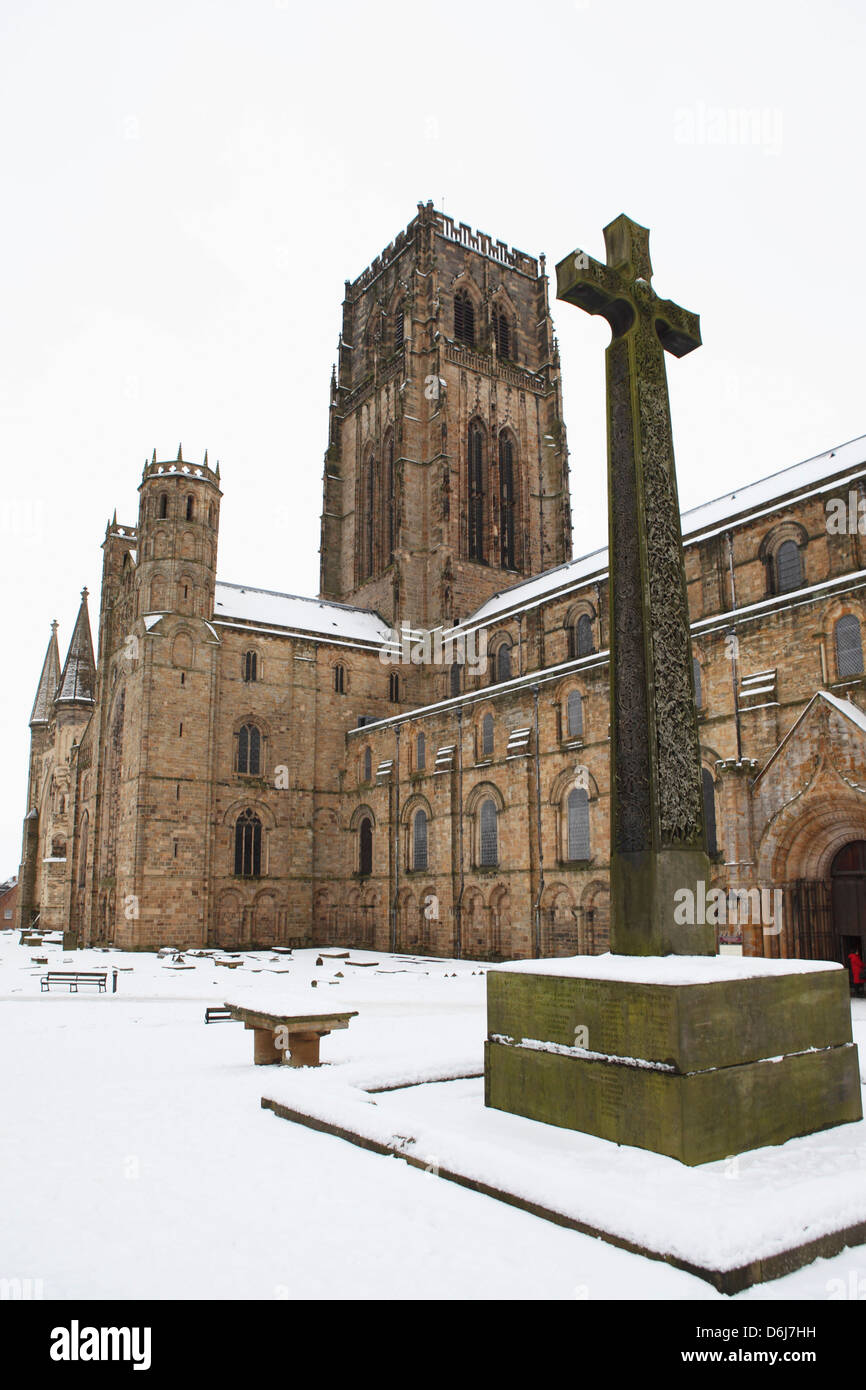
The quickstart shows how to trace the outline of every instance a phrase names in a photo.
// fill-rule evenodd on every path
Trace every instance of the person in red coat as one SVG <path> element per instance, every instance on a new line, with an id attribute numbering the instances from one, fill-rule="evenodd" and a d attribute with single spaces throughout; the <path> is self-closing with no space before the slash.
<path id="1" fill-rule="evenodd" d="M 863 994 L 866 983 L 866 966 L 858 950 L 848 954 L 849 967 L 851 971 L 852 981 L 855 993 L 859 994 Z"/>

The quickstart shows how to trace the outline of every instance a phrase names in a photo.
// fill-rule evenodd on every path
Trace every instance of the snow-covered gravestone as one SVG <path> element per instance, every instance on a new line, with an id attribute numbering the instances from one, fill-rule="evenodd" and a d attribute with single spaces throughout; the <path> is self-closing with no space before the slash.
<path id="1" fill-rule="evenodd" d="M 610 567 L 611 764 L 611 957 L 560 962 L 527 962 L 488 973 L 488 1030 L 485 1077 L 487 1105 L 700 1163 L 862 1117 L 858 1061 L 852 1038 L 846 971 L 833 964 L 757 959 L 734 963 L 718 959 L 714 924 L 676 910 L 709 882 L 688 608 L 664 351 L 681 358 L 701 344 L 698 316 L 655 294 L 647 230 L 622 215 L 605 228 L 606 264 L 577 251 L 557 265 L 558 298 L 606 318 L 613 332 L 606 356 Z"/>

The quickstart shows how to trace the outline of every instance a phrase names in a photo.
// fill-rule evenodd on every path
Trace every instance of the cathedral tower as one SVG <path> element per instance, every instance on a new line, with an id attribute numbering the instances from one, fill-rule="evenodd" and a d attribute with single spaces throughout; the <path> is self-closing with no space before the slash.
<path id="1" fill-rule="evenodd" d="M 320 596 L 377 609 L 390 621 L 430 627 L 464 617 L 495 592 L 571 557 L 569 484 L 558 353 L 551 323 L 544 263 L 449 218 L 426 203 L 406 230 L 353 282 L 346 282 L 338 371 L 332 376 L 329 439 L 325 457 Z"/>
<path id="2" fill-rule="evenodd" d="M 213 616 L 220 498 L 219 464 L 214 472 L 209 468 L 206 454 L 202 465 L 186 463 L 179 445 L 176 461 L 157 462 L 155 449 L 151 462 L 146 464 L 139 490 L 138 553 L 139 613 L 173 612 L 207 620 Z"/>

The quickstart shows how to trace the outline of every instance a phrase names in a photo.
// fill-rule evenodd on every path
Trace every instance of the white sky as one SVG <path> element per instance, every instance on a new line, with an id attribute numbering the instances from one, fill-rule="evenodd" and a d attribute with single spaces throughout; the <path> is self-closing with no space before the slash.
<path id="1" fill-rule="evenodd" d="M 603 257 L 602 226 L 623 211 L 651 228 L 656 290 L 701 314 L 704 347 L 680 363 L 668 358 L 681 502 L 686 507 L 865 432 L 859 246 L 864 236 L 863 83 L 865 8 L 854 1 L 728 0 L 724 7 L 666 0 L 560 0 L 518 5 L 509 0 L 375 0 L 305 4 L 290 0 L 62 4 L 6 0 L 0 13 L 0 166 L 2 170 L 0 396 L 0 559 L 7 639 L 0 705 L 6 757 L 0 804 L 0 878 L 18 869 L 31 705 L 53 616 L 64 656 L 84 583 L 96 626 L 104 525 L 116 506 L 119 521 L 135 522 L 141 466 L 150 455 L 220 458 L 223 478 L 219 577 L 307 595 L 317 592 L 321 460 L 343 289 L 411 219 L 421 199 L 531 254 L 546 251 L 550 268 L 577 245 Z M 562 304 L 553 308 L 562 351 L 577 555 L 605 541 L 604 323 Z"/>

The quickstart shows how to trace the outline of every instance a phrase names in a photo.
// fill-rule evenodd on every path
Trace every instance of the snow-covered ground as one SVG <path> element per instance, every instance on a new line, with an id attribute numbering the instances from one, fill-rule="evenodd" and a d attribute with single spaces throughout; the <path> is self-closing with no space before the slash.
<path id="1" fill-rule="evenodd" d="M 148 954 L 89 951 L 64 956 L 61 945 L 19 946 L 17 933 L 0 932 L 0 1103 L 2 1107 L 0 1279 L 40 1280 L 44 1298 L 360 1298 L 717 1299 L 721 1295 L 695 1277 L 567 1230 L 402 1163 L 280 1119 L 260 1108 L 261 1096 L 300 1083 L 306 1090 L 394 1085 L 481 1072 L 485 1017 L 485 968 L 475 963 L 419 960 L 352 952 L 351 961 L 379 961 L 367 967 L 301 950 L 292 957 L 245 952 L 237 969 L 186 954 L 182 963 Z M 265 1007 L 359 1009 L 349 1028 L 323 1039 L 320 1072 L 253 1067 L 251 1035 L 235 1022 L 204 1026 L 204 1008 L 231 998 Z M 860 1247 L 740 1296 L 826 1300 L 866 1284 L 866 1248 Z M 39 976 L 47 969 L 119 969 L 117 994 L 40 992 Z M 383 1115 L 423 1114 L 435 1086 L 371 1096 Z M 580 1160 L 587 1137 L 556 1131 L 559 1149 L 572 1143 L 575 1183 L 602 1183 L 598 1165 Z M 479 1084 L 455 1081 L 447 1105 L 475 1124 Z M 857 1040 L 866 1059 L 866 1002 L 854 1001 Z M 609 1145 L 610 1157 L 641 1171 L 641 1154 Z"/>

